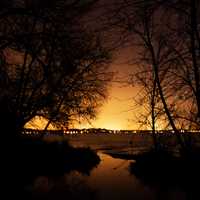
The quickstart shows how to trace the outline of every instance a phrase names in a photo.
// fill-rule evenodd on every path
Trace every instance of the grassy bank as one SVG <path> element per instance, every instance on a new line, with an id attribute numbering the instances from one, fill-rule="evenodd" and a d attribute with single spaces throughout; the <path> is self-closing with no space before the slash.
<path id="1" fill-rule="evenodd" d="M 4 179 L 1 180 L 5 182 L 4 183 L 5 191 L 8 191 L 7 195 L 11 194 L 21 195 L 17 197 L 31 194 L 27 190 L 27 186 L 31 184 L 36 178 L 41 176 L 46 177 L 56 178 L 61 177 L 65 174 L 69 173 L 73 171 L 77 171 L 85 175 L 89 175 L 90 171 L 100 163 L 100 159 L 96 152 L 88 148 L 74 148 L 69 145 L 67 141 L 54 141 L 48 142 L 35 138 L 23 138 L 16 143 L 12 143 L 12 146 L 8 147 L 4 147 L 4 156 L 1 161 L 3 168 L 1 172 L 2 178 L 4 175 Z"/>

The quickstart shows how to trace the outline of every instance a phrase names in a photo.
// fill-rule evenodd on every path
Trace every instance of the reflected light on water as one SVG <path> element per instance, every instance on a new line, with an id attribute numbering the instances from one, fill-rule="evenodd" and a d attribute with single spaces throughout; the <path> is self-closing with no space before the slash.
<path id="1" fill-rule="evenodd" d="M 142 185 L 142 183 L 132 175 L 131 176 L 128 169 L 131 161 L 113 158 L 110 156 L 102 153 L 98 153 L 101 159 L 101 164 L 95 169 L 91 172 L 91 176 L 90 177 L 89 176 L 87 181 L 90 186 L 97 189 L 98 199 L 108 199 L 112 200 L 113 199 L 118 200 L 125 199 L 123 200 L 140 199 L 153 199 L 150 190 Z"/>
<path id="2" fill-rule="evenodd" d="M 152 200 L 173 200 L 171 199 L 185 200 L 186 198 L 184 191 L 177 187 L 173 188 L 170 186 L 165 185 L 164 187 L 159 185 L 146 185 L 139 179 L 129 172 L 129 164 L 134 161 L 113 158 L 110 156 L 100 152 L 98 154 L 101 159 L 100 163 L 96 168 L 91 171 L 90 176 L 84 175 L 75 171 L 55 179 L 53 179 L 50 177 L 41 176 L 36 178 L 32 185 L 32 191 L 35 197 L 35 200 L 45 194 L 52 200 L 59 199 L 60 195 L 64 196 L 68 199 L 83 199 L 114 200 L 147 200 L 145 199 Z"/>

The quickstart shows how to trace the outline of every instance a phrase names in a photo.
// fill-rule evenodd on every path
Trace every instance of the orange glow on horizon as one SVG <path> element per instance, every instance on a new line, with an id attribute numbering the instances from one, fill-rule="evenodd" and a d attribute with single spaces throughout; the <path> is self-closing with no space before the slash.
<path id="1" fill-rule="evenodd" d="M 120 88 L 117 86 L 113 86 L 110 91 L 110 98 L 108 98 L 107 102 L 100 108 L 100 112 L 97 116 L 96 120 L 91 121 L 91 124 L 87 123 L 79 124 L 74 124 L 73 128 L 102 128 L 114 130 L 133 129 L 138 129 L 138 125 L 134 122 L 129 122 L 129 120 L 133 119 L 135 110 L 133 110 L 133 101 L 129 98 L 135 95 L 136 93 L 136 89 L 131 87 L 126 87 Z M 47 120 L 36 117 L 30 122 L 26 125 L 26 128 L 43 129 L 47 123 Z M 49 129 L 53 129 L 52 125 L 51 127 L 50 125 Z"/>
<path id="2" fill-rule="evenodd" d="M 104 128 L 113 130 L 132 129 L 138 129 L 139 125 L 135 122 L 134 123 L 134 119 L 135 115 L 140 111 L 137 109 L 133 107 L 134 103 L 132 97 L 137 94 L 138 88 L 128 87 L 120 87 L 116 85 L 111 88 L 110 93 L 110 97 L 101 109 L 101 112 L 97 115 L 97 119 L 91 122 L 92 124 L 93 125 L 87 124 L 81 124 L 77 127 L 82 128 Z"/>
<path id="3" fill-rule="evenodd" d="M 88 124 L 78 124 L 74 125 L 74 128 L 103 128 L 115 130 L 130 129 L 138 129 L 139 127 L 135 119 L 139 111 L 140 113 L 142 109 L 134 108 L 134 104 L 133 97 L 137 95 L 138 91 L 141 88 L 130 86 L 132 85 L 123 85 L 120 83 L 113 83 L 110 87 L 109 93 L 109 97 L 106 103 L 100 109 L 100 111 L 96 119 L 91 122 L 91 124 L 87 123 Z M 112 64 L 111 68 L 114 72 L 118 72 L 116 76 L 120 77 L 125 77 L 132 72 L 133 72 L 133 68 L 129 67 L 131 66 L 127 64 L 120 64 L 115 61 L 116 62 Z M 41 121 L 37 119 L 38 120 L 31 122 L 33 123 L 28 123 L 27 127 L 36 128 L 31 125 L 31 124 L 35 124 L 38 129 L 41 128 L 42 129 L 47 122 L 43 119 Z M 120 80 L 116 77 L 113 79 L 117 80 Z M 121 80 L 126 81 L 127 80 L 122 79 Z M 120 58 L 115 59 L 119 60 Z M 49 129 L 51 128 L 53 127 L 49 127 Z"/>
<path id="4" fill-rule="evenodd" d="M 48 121 L 44 118 L 40 117 L 36 117 L 34 118 L 29 122 L 25 125 L 25 128 L 38 129 L 38 130 L 43 129 L 44 129 Z M 56 129 L 51 125 L 50 124 L 48 129 L 51 130 Z"/>

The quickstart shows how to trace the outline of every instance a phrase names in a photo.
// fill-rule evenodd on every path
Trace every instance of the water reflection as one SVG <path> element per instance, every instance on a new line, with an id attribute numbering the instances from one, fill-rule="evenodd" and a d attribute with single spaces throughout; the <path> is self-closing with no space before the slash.
<path id="1" fill-rule="evenodd" d="M 110 200 L 115 199 L 113 200 L 118 200 L 124 199 L 122 200 L 137 199 L 137 200 L 148 199 L 150 200 L 154 198 L 153 197 L 150 189 L 142 184 L 139 179 L 135 178 L 129 173 L 128 168 L 131 161 L 120 159 L 112 158 L 111 156 L 101 153 L 99 153 L 100 159 L 101 157 L 101 162 L 99 166 L 91 172 L 91 175 L 92 176 L 88 177 L 88 184 L 92 186 L 91 187 L 96 189 L 97 193 L 98 199 L 103 200 L 109 199 Z"/>
<path id="2" fill-rule="evenodd" d="M 37 200 L 35 199 L 50 200 L 59 200 L 66 199 L 75 200 L 82 199 L 109 200 L 134 200 L 132 199 L 141 200 L 183 200 L 190 199 L 194 200 L 197 199 L 198 183 L 195 188 L 193 183 L 187 183 L 187 188 L 180 185 L 172 182 L 166 182 L 165 184 L 158 182 L 156 184 L 151 182 L 146 181 L 132 171 L 130 171 L 130 166 L 134 165 L 133 161 L 114 158 L 109 155 L 99 152 L 98 154 L 101 160 L 100 164 L 91 170 L 90 175 L 86 175 L 77 171 L 73 171 L 66 173 L 62 176 L 57 177 L 41 176 L 36 177 L 32 183 L 26 186 L 25 190 L 30 194 L 28 199 Z M 190 188 L 189 185 L 193 185 Z"/>
<path id="3" fill-rule="evenodd" d="M 67 173 L 63 176 L 57 177 L 40 176 L 36 177 L 34 181 L 30 184 L 25 187 L 27 191 L 31 196 L 33 200 L 40 199 L 46 199 L 50 200 L 59 199 L 57 200 L 64 199 L 90 199 L 107 200 L 105 199 L 114 200 L 128 200 L 135 199 L 139 200 L 146 199 L 153 199 L 152 192 L 150 189 L 142 184 L 139 179 L 135 178 L 130 174 L 128 169 L 130 162 L 126 160 L 113 158 L 110 156 L 102 153 L 98 153 L 101 159 L 100 163 L 97 167 L 92 170 L 89 176 L 84 174 L 77 171 L 73 171 L 69 173 Z"/>
<path id="4" fill-rule="evenodd" d="M 40 176 L 36 178 L 32 184 L 28 187 L 31 198 L 35 200 L 41 199 L 42 200 L 46 199 L 51 200 L 60 200 L 65 199 L 76 200 L 87 199 L 89 200 L 96 199 L 95 194 L 95 190 L 89 187 L 85 180 L 85 175 L 83 175 L 78 172 L 74 171 L 64 175 L 65 176 L 55 178 Z"/>

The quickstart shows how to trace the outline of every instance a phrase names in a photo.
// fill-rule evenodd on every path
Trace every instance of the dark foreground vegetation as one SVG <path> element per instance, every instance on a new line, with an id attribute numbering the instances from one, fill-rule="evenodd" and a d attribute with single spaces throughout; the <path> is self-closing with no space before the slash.
<path id="1" fill-rule="evenodd" d="M 43 177 L 43 183 L 46 179 L 50 179 L 55 182 L 66 174 L 68 174 L 73 171 L 77 171 L 82 174 L 89 175 L 91 170 L 100 163 L 100 158 L 95 152 L 88 148 L 74 148 L 69 145 L 67 141 L 57 142 L 45 142 L 41 140 L 37 139 L 32 139 L 21 139 L 17 141 L 13 142 L 12 147 L 8 148 L 4 148 L 6 155 L 3 159 L 1 163 L 4 168 L 1 172 L 1 177 L 4 177 L 4 185 L 7 197 L 14 194 L 18 198 L 36 198 L 33 196 L 37 193 L 31 190 L 30 188 L 38 177 Z M 47 199 L 55 199 L 52 195 L 52 190 L 55 194 L 55 198 L 57 194 L 57 196 L 60 200 L 58 193 L 64 192 L 63 196 L 78 199 L 79 199 L 79 196 L 75 197 L 70 197 L 70 187 L 63 188 L 54 185 L 49 191 L 39 191 L 37 198 Z M 84 187 L 84 183 L 80 183 L 81 187 Z M 79 189 L 77 186 L 77 192 Z"/>
<path id="2" fill-rule="evenodd" d="M 200 166 L 200 159 L 198 155 L 197 157 L 194 153 L 189 156 L 175 157 L 166 151 L 163 150 L 159 151 L 151 151 L 143 154 L 144 155 L 139 155 L 134 158 L 136 162 L 132 163 L 130 167 L 130 171 L 144 179 L 146 181 L 161 181 L 165 182 L 167 181 L 171 181 L 172 176 L 181 182 L 181 180 L 186 178 L 189 173 L 189 177 L 192 173 L 197 173 Z"/>
<path id="3" fill-rule="evenodd" d="M 198 199 L 199 193 L 198 194 L 199 188 L 199 184 L 198 184 L 200 177 L 200 171 L 199 173 L 200 164 L 199 149 L 192 152 L 185 154 L 185 152 L 181 155 L 177 157 L 173 155 L 165 150 L 156 151 L 154 150 L 148 152 L 141 155 L 139 155 L 134 158 L 136 162 L 132 162 L 129 167 L 130 173 L 140 179 L 143 183 L 147 185 L 151 185 L 166 189 L 170 187 L 175 188 L 177 187 L 182 188 L 185 192 L 188 199 Z"/>

